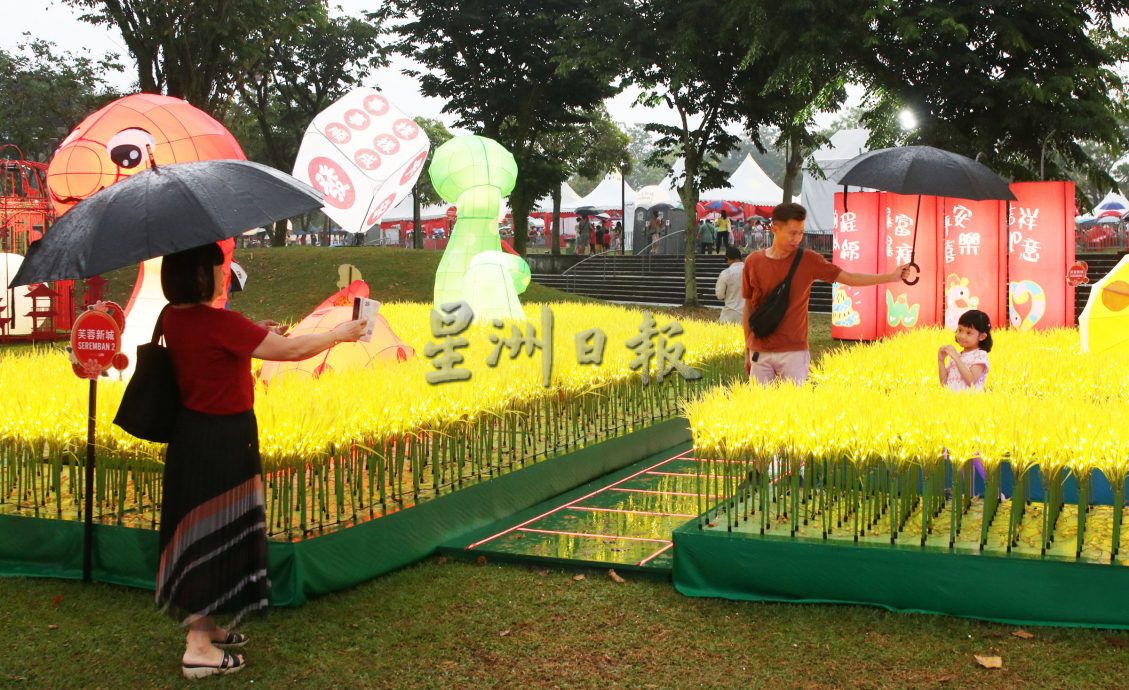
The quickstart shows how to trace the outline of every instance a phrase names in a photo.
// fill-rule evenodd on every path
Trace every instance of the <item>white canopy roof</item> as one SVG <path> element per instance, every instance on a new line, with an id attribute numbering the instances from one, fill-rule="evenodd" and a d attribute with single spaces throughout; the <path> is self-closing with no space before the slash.
<path id="1" fill-rule="evenodd" d="M 749 153 L 745 159 L 729 178 L 727 186 L 702 192 L 699 197 L 701 201 L 730 201 L 761 205 L 776 205 L 783 201 L 783 190 L 766 175 Z"/>
<path id="2" fill-rule="evenodd" d="M 599 210 L 619 209 L 625 202 L 628 207 L 633 207 L 636 193 L 631 186 L 622 181 L 621 175 L 617 172 L 613 172 L 606 175 L 599 185 L 583 198 L 567 205 L 562 202 L 562 211 L 574 211 L 579 208 L 590 207 Z"/>
<path id="3" fill-rule="evenodd" d="M 561 186 L 561 209 L 566 211 L 566 207 L 579 201 L 580 197 L 566 181 Z M 535 203 L 533 211 L 549 213 L 553 212 L 553 203 L 551 195 L 546 195 Z"/>
<path id="4" fill-rule="evenodd" d="M 682 202 L 676 191 L 671 188 L 667 183 L 669 178 L 662 180 L 659 184 L 645 186 L 639 189 L 635 196 L 635 203 L 638 208 L 651 208 L 659 205 L 680 206 Z"/>

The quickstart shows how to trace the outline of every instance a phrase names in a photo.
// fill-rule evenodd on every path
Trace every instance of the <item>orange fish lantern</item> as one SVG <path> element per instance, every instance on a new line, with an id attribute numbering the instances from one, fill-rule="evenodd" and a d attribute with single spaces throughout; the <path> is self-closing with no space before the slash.
<path id="1" fill-rule="evenodd" d="M 181 99 L 153 94 L 134 94 L 114 101 L 86 118 L 65 138 L 47 168 L 46 182 L 52 205 L 60 216 L 76 204 L 103 189 L 151 166 L 219 159 L 247 160 L 234 136 L 215 119 Z M 143 262 L 133 293 L 126 306 L 127 327 L 123 337 L 123 351 L 132 354 L 137 345 L 149 340 L 158 314 L 165 303 L 159 280 L 160 258 Z M 230 280 L 230 262 L 235 240 L 219 243 L 224 252 L 224 295 L 212 305 L 223 308 Z"/>
<path id="2" fill-rule="evenodd" d="M 75 204 L 112 184 L 149 166 L 149 150 L 158 165 L 217 159 L 247 159 L 232 133 L 215 119 L 181 99 L 151 94 L 134 94 L 114 101 L 86 118 L 62 142 L 47 170 L 47 184 L 53 206 L 61 216 Z"/>
<path id="3" fill-rule="evenodd" d="M 375 360 L 402 361 L 414 356 L 415 351 L 395 334 L 386 319 L 378 314 L 370 342 L 349 342 L 337 344 L 326 351 L 300 362 L 265 361 L 259 373 L 260 380 L 267 382 L 277 376 L 298 374 L 315 378 L 328 371 L 340 371 L 367 367 Z M 352 319 L 352 303 L 354 297 L 369 297 L 369 286 L 363 281 L 357 280 L 325 300 L 308 316 L 292 329 L 289 335 L 301 335 L 325 332 L 342 323 Z"/>

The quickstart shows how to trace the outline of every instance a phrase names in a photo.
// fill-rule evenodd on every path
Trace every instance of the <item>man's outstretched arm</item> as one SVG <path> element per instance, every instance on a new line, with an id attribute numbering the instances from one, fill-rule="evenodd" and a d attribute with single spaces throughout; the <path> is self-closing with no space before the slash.
<path id="1" fill-rule="evenodd" d="M 846 271 L 842 271 L 839 275 L 837 281 L 845 285 L 857 287 L 875 285 L 892 282 L 909 276 L 911 269 L 909 264 L 903 264 L 892 271 L 888 273 L 880 274 L 856 273 Z"/>

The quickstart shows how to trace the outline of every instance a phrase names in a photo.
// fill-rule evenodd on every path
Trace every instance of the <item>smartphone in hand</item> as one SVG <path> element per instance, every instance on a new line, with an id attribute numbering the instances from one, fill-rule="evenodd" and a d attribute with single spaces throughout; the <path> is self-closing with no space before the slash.
<path id="1" fill-rule="evenodd" d="M 365 332 L 359 340 L 363 342 L 370 342 L 374 331 L 375 321 L 378 314 L 381 303 L 379 301 L 361 297 L 354 297 L 352 320 L 366 319 L 367 321 Z"/>

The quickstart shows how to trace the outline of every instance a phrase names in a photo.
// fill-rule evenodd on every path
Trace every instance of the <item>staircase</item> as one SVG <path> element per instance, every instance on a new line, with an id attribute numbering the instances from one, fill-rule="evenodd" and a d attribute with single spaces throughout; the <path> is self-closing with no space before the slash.
<path id="1" fill-rule="evenodd" d="M 649 256 L 621 256 L 608 254 L 595 256 L 575 265 L 564 274 L 535 273 L 532 277 L 536 283 L 574 293 L 614 302 L 661 305 L 680 305 L 684 302 L 685 284 L 683 257 L 671 255 Z M 717 278 L 726 265 L 723 255 L 700 255 L 696 256 L 698 301 L 702 306 L 720 308 L 721 304 L 713 294 Z M 1090 284 L 1096 282 L 1107 274 L 1120 258 L 1120 254 L 1079 254 L 1077 259 L 1087 261 Z M 812 285 L 809 310 L 816 313 L 831 313 L 831 284 L 817 282 Z M 1076 315 L 1080 315 L 1089 296 L 1089 284 L 1077 287 L 1075 303 Z"/>
<path id="2" fill-rule="evenodd" d="M 536 283 L 574 293 L 609 301 L 637 304 L 680 305 L 684 302 L 685 288 L 684 258 L 676 255 L 642 256 L 621 256 L 608 254 L 596 256 L 576 265 L 563 274 L 534 273 L 532 278 Z M 720 308 L 722 305 L 714 293 L 717 277 L 727 265 L 723 255 L 700 255 L 696 256 L 696 276 L 698 300 L 701 306 Z M 830 284 L 818 282 L 812 288 L 810 311 L 830 314 L 831 304 Z"/>

